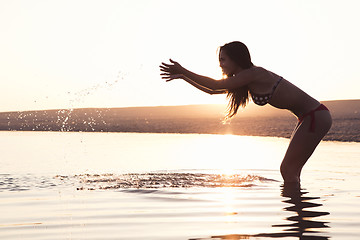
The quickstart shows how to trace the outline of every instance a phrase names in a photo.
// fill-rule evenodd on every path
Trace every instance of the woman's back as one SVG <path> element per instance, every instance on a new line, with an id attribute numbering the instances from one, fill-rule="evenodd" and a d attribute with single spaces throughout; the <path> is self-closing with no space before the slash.
<path id="1" fill-rule="evenodd" d="M 283 109 L 287 109 L 294 113 L 298 117 L 300 117 L 319 106 L 321 104 L 317 100 L 313 98 L 302 90 L 291 83 L 284 78 L 277 87 L 269 103 L 273 106 L 279 108 Z"/>
<path id="2" fill-rule="evenodd" d="M 263 68 L 259 67 L 255 67 L 251 70 L 254 74 L 254 81 L 248 86 L 250 91 L 252 95 L 259 94 L 267 94 L 271 92 L 271 99 L 269 100 L 269 104 L 277 108 L 283 109 L 287 109 L 294 113 L 298 117 L 300 117 L 306 113 L 320 105 L 318 101 L 310 96 L 299 88 L 294 85 L 285 79 L 274 73 Z"/>

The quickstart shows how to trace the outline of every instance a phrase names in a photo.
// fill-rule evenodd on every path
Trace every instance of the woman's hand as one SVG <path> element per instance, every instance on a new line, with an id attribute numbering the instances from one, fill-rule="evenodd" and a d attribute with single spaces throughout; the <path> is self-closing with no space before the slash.
<path id="1" fill-rule="evenodd" d="M 168 64 L 162 63 L 162 65 L 160 65 L 160 71 L 163 73 L 159 74 L 162 76 L 162 79 L 165 79 L 167 83 L 169 81 L 170 81 L 174 79 L 183 79 L 184 77 L 183 73 L 184 68 L 178 63 L 177 62 L 170 59 L 171 64 Z"/>

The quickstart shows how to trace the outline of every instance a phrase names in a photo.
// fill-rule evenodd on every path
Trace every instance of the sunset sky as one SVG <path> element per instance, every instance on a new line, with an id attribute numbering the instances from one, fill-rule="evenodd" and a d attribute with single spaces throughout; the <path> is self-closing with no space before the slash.
<path id="1" fill-rule="evenodd" d="M 161 1 L 147 0 L 0 0 L 0 81 L 0 111 L 34 110 L 63 108 L 152 106 L 212 103 L 226 103 L 225 95 L 210 96 L 195 89 L 180 80 L 165 83 L 159 76 L 159 64 L 172 58 L 194 72 L 219 79 L 221 75 L 217 57 L 217 47 L 231 41 L 242 41 L 249 47 L 254 64 L 275 72 L 301 88 L 319 100 L 360 99 L 360 74 L 359 67 L 360 47 L 359 16 L 360 0 L 335 1 L 331 0 L 223 0 L 219 1 L 201 0 Z"/>

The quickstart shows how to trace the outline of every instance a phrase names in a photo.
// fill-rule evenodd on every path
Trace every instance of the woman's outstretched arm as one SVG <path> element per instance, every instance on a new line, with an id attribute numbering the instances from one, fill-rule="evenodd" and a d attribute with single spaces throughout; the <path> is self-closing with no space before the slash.
<path id="1" fill-rule="evenodd" d="M 227 90 L 223 89 L 215 90 L 210 89 L 198 84 L 197 83 L 193 81 L 189 78 L 183 75 L 179 75 L 179 76 L 175 78 L 179 78 L 184 80 L 193 86 L 200 90 L 204 92 L 212 95 L 213 94 L 223 94 L 227 93 Z M 166 80 L 169 81 L 171 80 Z"/>
<path id="2" fill-rule="evenodd" d="M 171 64 L 166 64 L 164 63 L 159 67 L 162 72 L 161 77 L 167 81 L 170 81 L 174 79 L 183 79 L 191 84 L 193 82 L 201 86 L 211 90 L 219 91 L 223 91 L 228 88 L 229 90 L 237 88 L 246 85 L 250 83 L 250 79 L 246 73 L 241 72 L 236 76 L 225 79 L 220 80 L 216 80 L 208 77 L 199 75 L 192 72 L 188 70 L 183 67 L 178 63 L 170 59 Z M 189 79 L 190 81 L 186 80 Z"/>

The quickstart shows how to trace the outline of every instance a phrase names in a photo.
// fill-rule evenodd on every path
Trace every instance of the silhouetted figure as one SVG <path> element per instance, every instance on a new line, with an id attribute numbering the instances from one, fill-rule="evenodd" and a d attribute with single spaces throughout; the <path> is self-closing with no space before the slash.
<path id="1" fill-rule="evenodd" d="M 242 42 L 232 42 L 220 47 L 219 56 L 220 67 L 222 68 L 224 75 L 224 79 L 218 80 L 196 74 L 186 69 L 176 62 L 170 59 L 170 64 L 163 63 L 160 67 L 162 78 L 168 81 L 176 79 L 182 79 L 199 89 L 210 94 L 227 94 L 229 100 L 229 111 L 226 119 L 233 117 L 237 112 L 240 106 L 245 107 L 251 97 L 254 103 L 262 106 L 268 103 L 276 108 L 287 109 L 296 115 L 299 121 L 292 135 L 290 143 L 280 168 L 283 178 L 285 182 L 300 182 L 300 177 L 301 171 L 304 165 L 310 157 L 319 143 L 330 129 L 332 123 L 332 119 L 329 110 L 322 104 L 288 81 L 276 74 L 263 68 L 253 64 L 247 47 Z"/>

